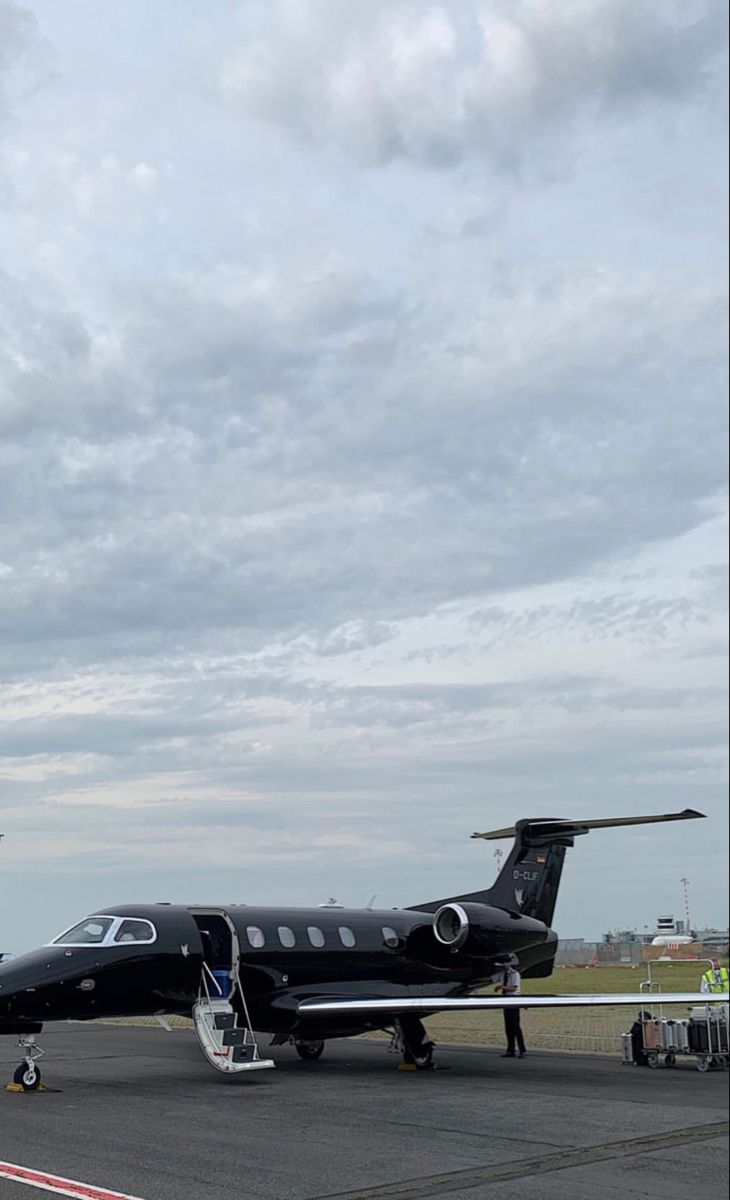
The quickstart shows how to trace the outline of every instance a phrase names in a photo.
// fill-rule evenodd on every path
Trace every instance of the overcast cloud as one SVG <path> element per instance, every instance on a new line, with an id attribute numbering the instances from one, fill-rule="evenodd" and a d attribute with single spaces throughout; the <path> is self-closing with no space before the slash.
<path id="1" fill-rule="evenodd" d="M 446 1 L 231 0 L 134 0 L 78 5 L 0 1 L 0 833 L 1 949 L 23 950 L 86 911 L 128 900 L 289 902 L 406 903 L 490 881 L 495 860 L 469 833 L 528 815 L 603 816 L 699 807 L 707 822 L 593 835 L 572 852 L 555 919 L 562 935 L 597 937 L 608 927 L 652 925 L 659 912 L 681 913 L 681 876 L 689 877 L 694 924 L 726 923 L 727 834 L 726 7 L 717 0 Z"/>

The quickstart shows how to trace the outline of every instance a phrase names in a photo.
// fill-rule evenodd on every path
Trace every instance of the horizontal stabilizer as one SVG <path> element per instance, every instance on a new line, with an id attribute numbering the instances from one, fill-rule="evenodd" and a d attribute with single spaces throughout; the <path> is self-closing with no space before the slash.
<path id="1" fill-rule="evenodd" d="M 592 829 L 665 822 L 690 819 L 704 818 L 704 814 L 690 808 L 678 813 L 617 818 L 593 819 L 576 821 L 561 819 L 537 819 L 519 823 L 533 836 L 545 839 L 576 836 L 586 833 Z M 513 826 L 489 832 L 475 832 L 470 837 L 488 840 L 497 840 L 517 836 L 517 827 Z"/>
<path id="2" fill-rule="evenodd" d="M 632 1006 L 640 1010 L 663 1007 L 669 1005 L 707 1005 L 708 997 L 705 993 L 685 992 L 687 993 L 550 995 L 487 995 L 452 997 L 384 998 L 362 999 L 353 998 L 311 999 L 302 1001 L 297 1007 L 297 1014 L 302 1018 L 344 1015 L 379 1015 L 386 1019 L 388 1015 L 408 1013 L 432 1014 L 438 1012 L 517 1008 L 544 1008 L 610 1006 Z M 712 1004 L 729 1002 L 730 994 L 712 994 Z"/>

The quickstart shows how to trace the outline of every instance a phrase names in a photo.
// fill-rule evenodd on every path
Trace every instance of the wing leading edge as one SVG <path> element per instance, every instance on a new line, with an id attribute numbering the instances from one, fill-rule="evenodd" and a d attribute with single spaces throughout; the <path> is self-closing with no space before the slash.
<path id="1" fill-rule="evenodd" d="M 632 1006 L 644 1009 L 672 1004 L 705 1005 L 709 1002 L 705 993 L 684 992 L 679 993 L 625 994 L 546 995 L 442 997 L 355 999 L 310 999 L 301 1001 L 297 1007 L 297 1014 L 303 1018 L 344 1015 L 395 1015 L 405 1013 L 431 1014 L 444 1011 L 460 1011 L 517 1008 L 545 1008 L 599 1006 Z M 729 1003 L 730 994 L 712 994 L 711 1003 Z"/>

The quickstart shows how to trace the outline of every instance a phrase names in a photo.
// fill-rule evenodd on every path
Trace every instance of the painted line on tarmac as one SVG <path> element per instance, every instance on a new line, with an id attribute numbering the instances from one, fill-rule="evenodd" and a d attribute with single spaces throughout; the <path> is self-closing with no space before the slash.
<path id="1" fill-rule="evenodd" d="M 141 1198 L 127 1194 L 64 1178 L 56 1175 L 0 1160 L 0 1179 L 6 1179 L 77 1200 L 141 1200 Z"/>
<path id="2" fill-rule="evenodd" d="M 410 1179 L 374 1187 L 320 1195 L 317 1200 L 438 1200 L 450 1192 L 467 1191 L 488 1183 L 505 1182 L 584 1165 L 589 1165 L 652 1152 L 699 1140 L 719 1138 L 728 1135 L 729 1127 L 727 1120 L 599 1145 L 570 1148 L 536 1158 L 509 1162 Z"/>

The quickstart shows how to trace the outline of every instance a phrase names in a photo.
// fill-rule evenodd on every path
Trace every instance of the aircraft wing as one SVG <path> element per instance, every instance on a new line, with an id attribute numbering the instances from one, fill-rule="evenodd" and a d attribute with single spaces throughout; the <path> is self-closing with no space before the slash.
<path id="1" fill-rule="evenodd" d="M 670 1004 L 697 1005 L 728 1003 L 730 997 L 728 993 L 707 995 L 699 992 L 678 993 L 550 995 L 522 995 L 518 996 L 484 995 L 452 997 L 335 998 L 309 999 L 300 1002 L 297 1007 L 297 1014 L 303 1018 L 347 1015 L 374 1016 L 380 1014 L 384 1016 L 408 1013 L 423 1014 L 446 1012 L 514 1008 L 545 1008 L 599 1006 L 632 1006 L 641 1010 Z"/>

